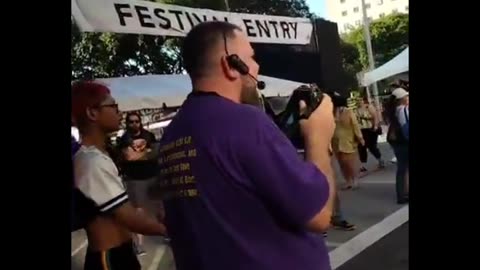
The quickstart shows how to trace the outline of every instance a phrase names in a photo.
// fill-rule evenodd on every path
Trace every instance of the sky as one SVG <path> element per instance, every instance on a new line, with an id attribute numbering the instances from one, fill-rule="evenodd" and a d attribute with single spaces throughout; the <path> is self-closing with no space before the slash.
<path id="1" fill-rule="evenodd" d="M 310 11 L 316 14 L 321 17 L 326 18 L 327 13 L 326 8 L 326 0 L 306 0 L 306 2 L 308 5 L 310 9 Z"/>

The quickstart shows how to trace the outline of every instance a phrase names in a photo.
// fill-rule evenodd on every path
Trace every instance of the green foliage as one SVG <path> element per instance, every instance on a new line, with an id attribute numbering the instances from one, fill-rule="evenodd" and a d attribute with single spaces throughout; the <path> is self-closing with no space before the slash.
<path id="1" fill-rule="evenodd" d="M 73 79 L 86 78 L 111 77 L 153 74 L 178 73 L 182 71 L 181 57 L 179 57 L 179 46 L 181 42 L 180 38 L 127 34 L 103 33 L 81 33 L 72 21 L 72 34 L 71 55 L 72 75 Z M 229 0 L 229 5 L 232 12 L 252 13 L 298 17 L 309 17 L 313 16 L 304 0 Z M 218 10 L 226 10 L 225 0 L 164 0 L 159 2 L 197 8 L 202 8 Z"/>
<path id="2" fill-rule="evenodd" d="M 250 13 L 272 15 L 284 16 L 297 17 L 312 17 L 313 15 L 309 10 L 309 8 L 305 1 L 305 0 L 242 0 L 230 0 L 230 7 L 232 12 Z"/>
<path id="3" fill-rule="evenodd" d="M 344 40 L 340 40 L 340 47 L 342 55 L 342 63 L 344 71 L 346 75 L 345 81 L 346 79 L 347 88 L 351 89 L 356 87 L 358 84 L 356 79 L 356 75 L 362 68 L 361 64 L 359 60 L 359 53 L 357 48 L 353 44 L 345 42 Z"/>
<path id="4" fill-rule="evenodd" d="M 178 52 L 175 47 L 170 47 L 165 38 L 161 37 L 144 35 L 120 34 L 108 33 L 80 33 L 77 28 L 72 22 L 72 36 L 71 55 L 72 75 L 73 79 L 97 77 L 108 77 L 127 76 L 143 74 L 160 73 L 178 73 L 180 70 L 176 60 Z"/>
<path id="5" fill-rule="evenodd" d="M 372 47 L 374 54 L 375 66 L 379 66 L 382 65 L 390 60 L 407 47 L 409 42 L 408 37 L 408 31 L 409 19 L 408 14 L 400 14 L 396 13 L 374 21 L 370 24 L 370 30 L 372 42 Z M 364 68 L 368 68 L 368 57 L 364 35 L 363 27 L 358 27 L 342 37 L 344 41 L 353 45 L 356 47 L 359 53 L 360 64 Z"/>
<path id="6" fill-rule="evenodd" d="M 380 66 L 389 61 L 406 48 L 409 42 L 408 36 L 408 32 L 409 19 L 408 14 L 400 14 L 396 13 L 371 22 L 370 29 L 374 58 L 376 67 Z M 341 45 L 343 61 L 343 66 L 348 76 L 350 81 L 353 80 L 358 72 L 368 69 L 369 65 L 363 26 L 354 29 L 350 32 L 342 36 L 342 41 Z"/>

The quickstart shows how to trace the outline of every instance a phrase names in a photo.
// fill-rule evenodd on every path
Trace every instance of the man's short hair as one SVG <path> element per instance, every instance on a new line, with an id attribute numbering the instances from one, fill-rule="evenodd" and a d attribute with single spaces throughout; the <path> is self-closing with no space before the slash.
<path id="1" fill-rule="evenodd" d="M 239 27 L 230 23 L 221 21 L 211 21 L 207 22 L 201 23 L 192 28 L 185 38 L 183 44 L 182 55 L 185 68 L 192 78 L 197 78 L 202 77 L 208 74 L 209 57 L 213 50 L 219 42 L 223 43 L 224 35 L 228 38 L 234 37 L 236 30 L 243 31 Z"/>

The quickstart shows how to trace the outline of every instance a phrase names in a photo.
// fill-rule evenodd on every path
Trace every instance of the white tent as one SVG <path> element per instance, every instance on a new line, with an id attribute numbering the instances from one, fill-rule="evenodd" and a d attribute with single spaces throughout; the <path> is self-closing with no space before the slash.
<path id="1" fill-rule="evenodd" d="M 169 106 L 178 106 L 182 104 L 186 97 L 191 91 L 191 81 L 188 75 L 180 74 L 172 75 L 151 75 L 97 79 L 97 80 L 109 86 L 113 96 L 117 101 L 121 111 L 127 111 L 154 108 L 160 108 L 164 102 Z M 304 83 L 286 80 L 260 75 L 258 79 L 266 82 L 266 88 L 261 92 L 266 96 L 287 96 Z M 153 129 L 166 126 L 171 122 L 169 120 L 149 125 L 148 128 Z M 79 138 L 78 130 L 73 126 L 70 133 L 78 140 Z M 118 134 L 119 137 L 123 131 L 120 131 Z"/>
<path id="2" fill-rule="evenodd" d="M 365 73 L 361 81 L 363 86 L 367 86 L 377 81 L 394 76 L 395 75 L 407 72 L 409 71 L 409 48 L 407 48 L 391 60 L 383 65 L 372 71 Z"/>
<path id="3" fill-rule="evenodd" d="M 126 77 L 110 78 L 96 79 L 106 84 L 112 90 L 112 96 L 116 99 L 120 106 L 120 110 L 125 111 L 136 110 L 148 108 L 160 108 L 164 102 L 168 106 L 178 106 L 182 104 L 186 97 L 192 90 L 191 81 L 188 75 L 180 74 L 172 75 L 150 75 Z M 266 84 L 266 88 L 261 92 L 266 96 L 285 96 L 289 95 L 298 87 L 304 83 L 297 82 L 259 75 L 259 80 L 263 80 Z"/>

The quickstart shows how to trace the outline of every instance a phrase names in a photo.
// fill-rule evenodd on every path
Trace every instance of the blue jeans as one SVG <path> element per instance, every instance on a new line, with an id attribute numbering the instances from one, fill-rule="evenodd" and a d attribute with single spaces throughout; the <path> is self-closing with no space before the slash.
<path id="1" fill-rule="evenodd" d="M 396 182 L 396 190 L 397 200 L 402 200 L 404 199 L 409 195 L 405 193 L 405 189 L 406 181 L 405 177 L 409 167 L 409 151 L 408 144 L 403 144 L 401 145 L 393 145 L 394 152 L 397 159 Z"/>

